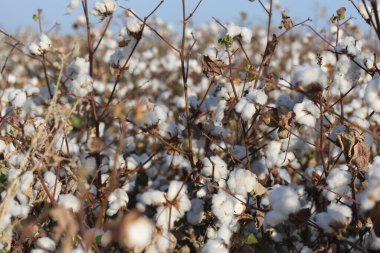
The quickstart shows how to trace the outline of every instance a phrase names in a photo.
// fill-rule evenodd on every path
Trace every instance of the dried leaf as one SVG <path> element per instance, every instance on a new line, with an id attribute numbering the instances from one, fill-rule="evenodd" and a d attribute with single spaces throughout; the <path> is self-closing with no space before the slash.
<path id="1" fill-rule="evenodd" d="M 293 23 L 292 19 L 288 16 L 287 15 L 284 10 L 282 13 L 282 17 L 281 26 L 283 27 L 287 30 L 291 29 L 293 27 Z"/>
<path id="2" fill-rule="evenodd" d="M 204 74 L 208 77 L 212 77 L 221 75 L 222 73 L 222 71 L 227 65 L 224 64 L 222 60 L 218 59 L 215 59 L 213 60 L 207 56 L 203 55 L 202 58 L 202 70 Z"/>
<path id="3" fill-rule="evenodd" d="M 364 141 L 364 136 L 356 129 L 351 127 L 346 127 L 346 131 L 337 134 L 337 138 L 336 143 L 339 147 L 343 149 L 343 152 L 345 156 L 346 162 L 349 165 L 353 164 L 353 165 L 357 166 L 359 170 L 366 170 L 369 164 L 370 152 L 369 148 L 366 145 Z"/>
<path id="4" fill-rule="evenodd" d="M 259 196 L 264 195 L 268 191 L 266 187 L 265 187 L 261 184 L 258 182 L 257 181 L 252 192 L 251 193 L 252 196 Z"/>

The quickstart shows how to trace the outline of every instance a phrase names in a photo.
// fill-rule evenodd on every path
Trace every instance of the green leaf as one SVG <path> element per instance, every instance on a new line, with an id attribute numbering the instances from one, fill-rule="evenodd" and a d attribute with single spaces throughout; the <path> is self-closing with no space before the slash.
<path id="1" fill-rule="evenodd" d="M 33 14 L 33 19 L 34 21 L 38 21 L 38 15 L 37 14 Z"/>
<path id="2" fill-rule="evenodd" d="M 72 115 L 70 119 L 71 124 L 76 128 L 81 128 L 82 124 L 85 120 L 86 119 L 82 116 L 78 115 Z"/>
<path id="3" fill-rule="evenodd" d="M 0 184 L 4 184 L 7 180 L 6 174 L 5 176 L 4 174 L 0 172 Z M 1 253 L 1 250 L 0 252 Z"/>
<path id="4" fill-rule="evenodd" d="M 100 235 L 99 235 L 95 237 L 96 244 L 99 244 L 97 245 L 101 244 L 101 240 L 102 236 Z"/>
<path id="5" fill-rule="evenodd" d="M 253 233 L 250 233 L 247 238 L 245 242 L 245 243 L 249 245 L 253 245 L 258 243 L 258 241 L 256 237 Z"/>

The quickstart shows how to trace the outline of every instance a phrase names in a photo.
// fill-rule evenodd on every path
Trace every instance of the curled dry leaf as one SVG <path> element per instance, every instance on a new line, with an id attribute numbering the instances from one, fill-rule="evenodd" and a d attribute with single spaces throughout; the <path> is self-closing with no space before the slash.
<path id="1" fill-rule="evenodd" d="M 293 120 L 295 116 L 294 112 L 288 109 L 283 107 L 278 107 L 280 108 L 272 108 L 264 110 L 264 111 L 261 118 L 264 123 L 265 124 L 270 127 L 278 127 L 278 134 L 279 138 L 284 139 L 288 138 L 290 134 L 291 125 Z"/>
<path id="2" fill-rule="evenodd" d="M 210 57 L 203 55 L 202 58 L 202 71 L 207 77 L 211 77 L 218 76 L 222 74 L 222 70 L 228 66 L 224 64 L 222 60 L 218 59 L 216 59 L 212 60 Z"/>
<path id="3" fill-rule="evenodd" d="M 291 18 L 287 15 L 285 11 L 284 12 L 283 10 L 282 15 L 281 27 L 283 27 L 287 30 L 291 29 L 293 26 L 293 22 Z"/>
<path id="4" fill-rule="evenodd" d="M 347 164 L 349 165 L 354 164 L 359 170 L 364 171 L 367 169 L 369 163 L 370 153 L 369 149 L 366 145 L 364 141 L 364 137 L 362 133 L 360 133 L 357 129 L 350 127 L 346 127 L 346 131 L 337 134 L 337 138 L 336 143 L 339 147 L 343 149 L 343 153 L 344 153 Z"/>

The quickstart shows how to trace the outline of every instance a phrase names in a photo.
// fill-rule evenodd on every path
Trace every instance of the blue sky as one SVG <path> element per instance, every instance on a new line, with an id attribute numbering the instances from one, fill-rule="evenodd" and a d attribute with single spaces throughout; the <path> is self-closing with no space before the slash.
<path id="1" fill-rule="evenodd" d="M 38 31 L 38 24 L 31 18 L 38 8 L 42 8 L 44 12 L 44 27 L 48 28 L 57 22 L 61 24 L 60 32 L 72 32 L 71 25 L 77 15 L 81 12 L 80 6 L 70 15 L 65 14 L 69 0 L 1 0 L 0 15 L 0 27 L 9 32 L 14 32 L 21 27 L 33 30 Z M 239 20 L 239 12 L 244 11 L 247 13 L 250 24 L 257 24 L 266 22 L 266 16 L 257 0 L 253 2 L 246 0 L 204 0 L 198 11 L 193 19 L 194 24 L 197 25 L 207 22 L 213 22 L 212 18 L 213 16 L 224 22 L 235 20 Z M 355 22 L 364 26 L 364 22 L 360 18 L 356 11 L 347 0 L 279 0 L 282 6 L 293 19 L 295 23 L 301 21 L 309 17 L 313 19 L 312 25 L 315 27 L 321 27 L 326 25 L 329 18 L 338 8 L 343 6 L 347 8 L 347 12 L 346 16 L 352 16 L 357 18 Z M 165 0 L 164 4 L 157 13 L 157 16 L 161 18 L 175 27 L 180 25 L 181 13 L 181 0 Z M 119 4 L 125 7 L 132 8 L 139 14 L 143 16 L 149 12 L 160 0 L 118 0 Z M 187 0 L 190 10 L 199 0 Z M 326 9 L 326 15 L 322 20 L 319 15 L 324 6 Z M 279 22 L 280 13 L 278 11 L 275 16 L 275 24 Z M 93 6 L 94 0 L 89 0 L 90 6 Z M 264 3 L 268 0 L 261 0 Z"/>

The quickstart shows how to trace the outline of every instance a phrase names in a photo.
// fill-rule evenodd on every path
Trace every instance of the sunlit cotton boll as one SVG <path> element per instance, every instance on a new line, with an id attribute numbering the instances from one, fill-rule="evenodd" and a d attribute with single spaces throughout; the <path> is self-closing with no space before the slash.
<path id="1" fill-rule="evenodd" d="M 36 248 L 42 249 L 48 251 L 54 252 L 56 248 L 56 245 L 54 241 L 48 237 L 42 237 L 37 240 L 35 244 Z"/>
<path id="2" fill-rule="evenodd" d="M 223 240 L 219 239 L 214 239 L 216 240 L 208 240 L 204 247 L 202 248 L 201 253 L 212 253 L 216 252 L 221 253 L 228 253 L 229 251 L 226 244 Z"/>
<path id="3" fill-rule="evenodd" d="M 95 2 L 95 6 L 91 13 L 95 16 L 99 16 L 103 18 L 104 18 L 111 15 L 115 12 L 117 6 L 117 2 L 114 0 L 103 0 L 103 2 Z"/>
<path id="4" fill-rule="evenodd" d="M 364 98 L 366 103 L 370 108 L 376 112 L 380 112 L 380 77 L 377 73 L 374 78 L 368 83 L 366 87 L 365 92 Z"/>
<path id="5" fill-rule="evenodd" d="M 109 207 L 106 212 L 108 216 L 112 216 L 116 214 L 121 207 L 126 207 L 129 201 L 129 198 L 126 192 L 122 189 L 118 188 L 119 189 L 116 189 L 109 195 L 108 199 Z"/>
<path id="6" fill-rule="evenodd" d="M 227 184 L 230 190 L 233 194 L 238 194 L 244 196 L 249 192 L 253 190 L 255 185 L 257 181 L 256 177 L 251 171 L 244 169 L 240 168 L 236 168 L 229 174 L 229 178 L 227 182 Z"/>
<path id="7" fill-rule="evenodd" d="M 297 194 L 290 186 L 280 186 L 269 192 L 268 197 L 273 210 L 275 210 L 287 216 L 288 215 L 292 213 L 295 213 L 299 211 L 301 207 L 298 195 Z"/>
<path id="8" fill-rule="evenodd" d="M 299 84 L 306 88 L 312 84 L 320 84 L 324 89 L 327 85 L 327 76 L 325 72 L 318 66 L 306 65 L 303 65 L 295 67 L 292 78 L 292 83 L 295 84 Z"/>
<path id="9" fill-rule="evenodd" d="M 74 80 L 70 81 L 67 85 L 69 91 L 75 96 L 80 97 L 84 97 L 91 92 L 92 92 L 93 88 L 93 80 L 89 75 L 85 74 L 79 74 Z"/>
<path id="10" fill-rule="evenodd" d="M 21 90 L 14 90 L 8 95 L 8 99 L 12 104 L 15 107 L 20 108 L 24 106 L 27 100 L 27 97 L 25 92 Z"/>
<path id="11" fill-rule="evenodd" d="M 127 214 L 122 221 L 119 227 L 116 231 L 118 232 L 115 236 L 123 247 L 133 250 L 135 252 L 140 252 L 150 244 L 153 238 L 154 230 L 155 232 L 155 227 L 152 221 L 146 217 L 134 212 Z"/>
<path id="12" fill-rule="evenodd" d="M 39 38 L 36 42 L 31 43 L 27 48 L 27 49 L 32 55 L 36 55 L 40 56 L 46 53 L 51 46 L 52 42 L 49 37 L 45 34 L 41 34 Z"/>
<path id="13" fill-rule="evenodd" d="M 75 213 L 79 211 L 80 209 L 80 201 L 72 194 L 61 194 L 58 199 L 58 204 L 66 209 L 71 210 Z"/>
<path id="14" fill-rule="evenodd" d="M 294 111 L 296 115 L 295 118 L 296 122 L 303 125 L 311 127 L 315 127 L 317 118 L 319 117 L 320 111 L 318 107 L 311 100 L 305 99 L 301 103 L 297 103 L 294 107 Z"/>
<path id="15" fill-rule="evenodd" d="M 227 165 L 219 156 L 212 156 L 208 158 L 204 158 L 201 160 L 203 165 L 201 172 L 201 174 L 207 177 L 211 177 L 213 176 L 215 180 L 224 179 L 226 179 L 228 174 Z"/>

